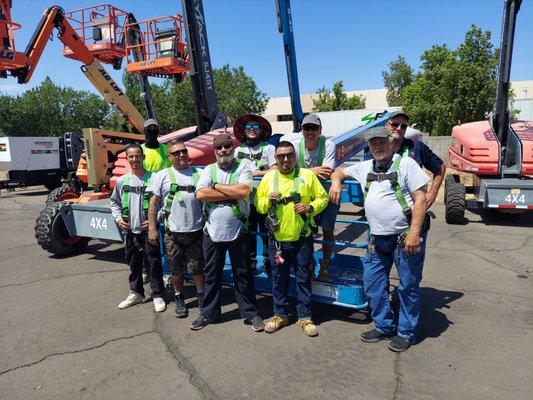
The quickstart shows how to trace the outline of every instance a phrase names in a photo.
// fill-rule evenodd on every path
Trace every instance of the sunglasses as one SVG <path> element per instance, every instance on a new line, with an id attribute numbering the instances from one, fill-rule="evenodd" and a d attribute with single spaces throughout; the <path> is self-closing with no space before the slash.
<path id="1" fill-rule="evenodd" d="M 390 123 L 390 126 L 397 129 L 399 126 L 401 129 L 405 129 L 409 126 L 408 125 L 404 123 L 405 124 L 395 123 Z"/>
<path id="2" fill-rule="evenodd" d="M 169 154 L 176 157 L 182 155 L 187 155 L 188 153 L 188 149 L 184 149 L 180 150 L 177 150 L 173 152 L 169 152 Z"/>
<path id="3" fill-rule="evenodd" d="M 315 131 L 319 129 L 319 126 L 312 124 L 307 124 L 302 126 L 302 129 L 308 131 Z"/>
<path id="4" fill-rule="evenodd" d="M 227 149 L 232 149 L 233 145 L 234 144 L 228 143 L 220 145 L 218 145 L 213 147 L 217 150 L 221 150 L 222 148 Z"/>
<path id="5" fill-rule="evenodd" d="M 289 153 L 281 154 L 275 156 L 277 159 L 282 160 L 286 159 L 291 160 L 295 158 L 295 153 L 293 152 Z"/>
<path id="6" fill-rule="evenodd" d="M 245 130 L 258 130 L 260 129 L 260 125 L 258 124 L 246 124 L 245 126 Z"/>

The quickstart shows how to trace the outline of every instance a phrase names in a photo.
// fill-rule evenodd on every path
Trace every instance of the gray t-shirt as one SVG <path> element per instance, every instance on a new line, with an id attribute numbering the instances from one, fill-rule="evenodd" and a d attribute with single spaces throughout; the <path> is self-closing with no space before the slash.
<path id="1" fill-rule="evenodd" d="M 364 203 L 365 212 L 370 228 L 372 234 L 377 235 L 391 235 L 398 234 L 405 230 L 408 226 L 408 222 L 392 188 L 389 179 L 381 182 L 372 182 L 368 193 Z M 429 178 L 413 159 L 407 157 L 403 157 L 398 168 L 398 182 L 405 198 L 409 206 L 412 207 L 413 203 L 410 193 L 423 187 L 429 182 Z M 367 160 L 355 164 L 345 169 L 346 175 L 359 182 L 363 190 L 366 184 L 367 178 L 367 174 L 372 171 L 373 160 Z M 395 155 L 394 160 L 401 156 Z"/>
<path id="2" fill-rule="evenodd" d="M 220 203 L 214 203 L 216 206 L 209 214 L 207 221 L 207 229 L 210 237 L 213 242 L 224 242 L 236 240 L 243 228 L 243 224 L 237 217 L 233 215 L 232 207 L 225 201 Z M 250 161 L 245 159 L 241 161 L 235 172 L 236 176 L 235 183 L 242 183 L 251 187 L 252 183 L 252 165 Z M 211 164 L 203 169 L 197 186 L 197 190 L 208 187 L 211 183 Z M 217 173 L 217 183 L 226 184 L 230 184 L 230 176 L 233 169 L 225 170 L 221 170 L 215 162 Z M 248 217 L 250 212 L 250 200 L 248 198 L 238 201 L 238 207 L 245 217 Z"/>
<path id="3" fill-rule="evenodd" d="M 202 208 L 203 204 L 195 198 L 195 192 L 177 191 L 173 201 L 168 220 L 168 227 L 171 232 L 180 232 L 180 233 L 197 231 L 203 228 L 204 220 Z M 147 189 L 160 198 L 160 207 L 165 207 L 167 199 L 170 193 L 171 180 L 168 168 L 160 171 L 152 177 L 151 183 Z M 181 170 L 171 167 L 174 173 L 177 184 L 181 186 L 194 185 L 193 172 L 193 167 L 188 167 L 187 169 Z"/>
<path id="4" fill-rule="evenodd" d="M 270 144 L 264 145 L 261 158 L 266 169 L 270 168 L 270 167 L 276 163 L 275 154 L 275 147 Z M 254 156 L 259 153 L 261 149 L 261 145 L 259 143 L 254 146 L 249 146 L 245 144 L 235 148 L 234 154 L 236 158 L 239 158 L 239 153 L 242 153 L 246 155 Z M 252 164 L 252 171 L 259 169 L 258 164 L 259 160 L 252 159 L 254 160 L 250 160 Z M 247 159 L 249 158 L 243 157 Z"/>
<path id="5" fill-rule="evenodd" d="M 305 165 L 301 165 L 300 146 L 300 143 L 305 140 L 302 138 L 293 143 L 295 147 L 296 155 L 298 163 L 300 167 L 307 168 L 312 168 L 318 166 L 324 166 L 329 167 L 333 169 L 336 167 L 335 162 L 335 145 L 331 140 L 327 139 L 325 141 L 325 146 L 324 157 L 322 163 L 319 163 L 318 155 L 318 151 L 320 144 L 317 144 L 314 150 L 309 151 L 305 146 L 303 146 L 304 152 L 304 157 Z"/>
<path id="6" fill-rule="evenodd" d="M 116 185 L 110 198 L 110 206 L 114 219 L 117 220 L 122 214 L 122 199 L 124 195 L 124 183 L 127 178 L 125 177 L 129 176 L 129 184 L 130 188 L 146 186 L 143 181 L 133 174 L 125 174 L 117 180 Z M 143 194 L 130 191 L 129 194 L 129 222 L 131 226 L 131 231 L 136 234 L 140 234 L 142 232 L 140 224 L 146 220 L 145 214 L 143 210 Z M 153 173 L 151 179 L 154 179 Z"/>

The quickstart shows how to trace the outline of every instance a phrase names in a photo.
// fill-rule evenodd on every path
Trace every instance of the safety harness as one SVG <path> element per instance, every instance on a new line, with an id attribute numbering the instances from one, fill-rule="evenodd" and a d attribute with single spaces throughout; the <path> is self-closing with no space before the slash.
<path id="1" fill-rule="evenodd" d="M 168 197 L 167 197 L 163 211 L 165 215 L 165 228 L 168 224 L 168 220 L 174 200 L 179 201 L 177 202 L 184 200 L 181 192 L 194 193 L 199 179 L 199 173 L 197 169 L 193 167 L 193 171 L 192 175 L 193 181 L 193 185 L 180 185 L 176 183 L 176 176 L 174 172 L 173 167 L 169 167 L 167 170 L 171 183 Z"/>
<path id="2" fill-rule="evenodd" d="M 325 155 L 325 141 L 326 141 L 325 137 L 321 136 L 319 139 L 318 148 L 317 161 L 316 166 L 321 166 L 323 162 Z M 299 144 L 299 161 L 300 167 L 305 168 L 311 166 L 306 166 L 305 161 L 305 141 L 306 140 L 302 139 Z"/>
<path id="3" fill-rule="evenodd" d="M 141 186 L 130 186 L 131 173 L 126 175 L 124 179 L 123 191 L 122 200 L 122 219 L 127 222 L 130 218 L 129 199 L 129 193 L 135 193 L 143 195 L 143 210 L 146 216 L 148 210 L 151 193 L 146 191 L 146 187 L 150 184 L 152 173 L 147 171 L 143 178 L 143 182 Z"/>
<path id="4" fill-rule="evenodd" d="M 259 152 L 252 154 L 249 146 L 242 145 L 238 148 L 237 159 L 241 160 L 243 159 L 247 159 L 253 162 L 255 161 L 257 166 L 259 170 L 264 171 L 267 167 L 263 159 L 263 152 L 264 148 L 267 144 L 265 142 L 261 142 L 260 145 Z M 244 152 L 247 148 L 249 152 Z"/>
<path id="5" fill-rule="evenodd" d="M 297 166 L 294 172 L 293 189 L 290 195 L 280 198 L 273 209 L 271 213 L 275 214 L 278 205 L 281 204 L 288 205 L 290 202 L 297 203 L 301 201 L 301 196 L 299 192 L 300 170 Z M 310 231 L 310 227 L 311 217 L 305 216 L 305 217 L 300 214 L 301 218 L 305 221 L 301 231 L 306 236 Z M 273 192 L 279 193 L 279 172 L 280 171 L 276 170 L 274 175 L 273 182 Z"/>
<path id="6" fill-rule="evenodd" d="M 211 211 L 221 206 L 230 206 L 234 217 L 241 221 L 244 225 L 245 229 L 248 229 L 248 221 L 246 217 L 239 208 L 237 200 L 228 200 L 226 201 L 213 203 L 208 202 L 204 203 L 204 213 L 206 216 L 206 221 Z M 218 172 L 216 163 L 209 165 L 212 185 L 218 184 Z M 236 160 L 230 174 L 229 181 L 229 185 L 235 184 L 237 176 L 236 172 L 240 164 L 240 160 Z"/>

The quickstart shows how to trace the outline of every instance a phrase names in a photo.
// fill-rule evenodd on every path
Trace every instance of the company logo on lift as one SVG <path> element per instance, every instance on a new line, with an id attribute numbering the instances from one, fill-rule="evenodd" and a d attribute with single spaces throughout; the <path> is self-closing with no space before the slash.
<path id="1" fill-rule="evenodd" d="M 200 9 L 201 3 L 197 2 L 194 8 L 195 12 L 195 17 L 197 21 L 198 25 L 198 33 L 199 39 L 202 58 L 206 59 L 203 63 L 205 79 L 207 89 L 213 90 L 211 74 L 210 65 L 208 58 L 207 40 L 205 34 L 205 22 L 203 14 Z"/>
<path id="2" fill-rule="evenodd" d="M 7 50 L 0 50 L 0 59 L 14 60 L 15 56 L 15 52 Z"/>
<path id="3" fill-rule="evenodd" d="M 103 69 L 98 68 L 99 72 L 103 75 L 106 80 L 119 96 L 122 96 L 123 94 L 122 90 L 120 88 L 114 81 L 108 73 Z"/>

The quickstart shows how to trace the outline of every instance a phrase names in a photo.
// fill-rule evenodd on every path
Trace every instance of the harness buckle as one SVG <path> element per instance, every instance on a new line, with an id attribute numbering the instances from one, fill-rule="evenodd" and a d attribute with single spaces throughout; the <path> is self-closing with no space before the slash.
<path id="1" fill-rule="evenodd" d="M 186 191 L 189 193 L 194 193 L 196 189 L 195 185 L 187 185 L 186 187 Z"/>

